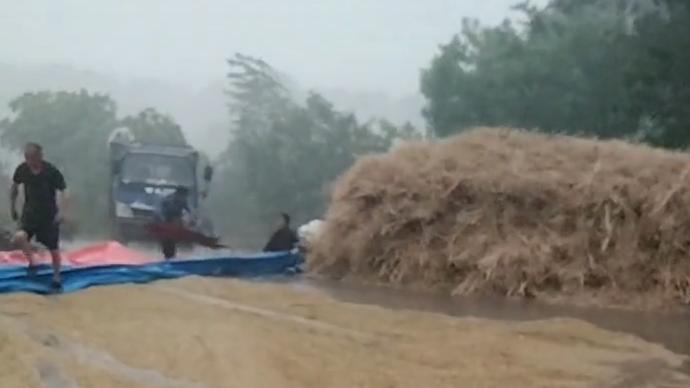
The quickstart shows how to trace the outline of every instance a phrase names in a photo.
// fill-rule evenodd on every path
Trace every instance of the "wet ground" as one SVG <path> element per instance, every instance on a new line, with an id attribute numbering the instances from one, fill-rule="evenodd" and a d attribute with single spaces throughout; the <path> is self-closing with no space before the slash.
<path id="1" fill-rule="evenodd" d="M 657 387 L 680 388 L 690 386 L 690 376 L 679 370 L 685 358 L 661 346 L 618 331 L 605 330 L 577 319 L 560 318 L 535 320 L 537 312 L 518 323 L 506 308 L 488 308 L 485 303 L 450 302 L 403 293 L 394 297 L 389 291 L 307 281 L 247 281 L 193 277 L 142 285 L 96 287 L 71 294 L 49 297 L 25 294 L 0 295 L 0 385 L 4 388 L 162 387 L 341 388 L 363 387 L 378 388 L 458 387 L 515 388 L 626 388 Z M 494 318 L 475 318 L 484 311 Z"/>
<path id="2" fill-rule="evenodd" d="M 375 305 L 387 308 L 441 313 L 457 317 L 475 317 L 508 321 L 520 321 L 541 320 L 559 317 L 568 317 L 586 321 L 604 329 L 632 334 L 651 342 L 662 344 L 674 352 L 690 355 L 690 308 L 684 313 L 643 312 L 589 307 L 588 308 L 547 304 L 533 301 L 515 300 L 508 300 L 504 298 L 491 298 L 451 297 L 446 295 L 428 294 L 384 287 L 320 280 L 306 277 L 290 278 L 273 278 L 261 281 L 288 283 L 297 289 L 325 291 L 336 299 L 348 302 Z M 223 251 L 197 247 L 192 250 L 182 249 L 181 254 L 191 257 L 217 256 L 224 254 L 238 254 L 233 251 Z M 155 243 L 132 243 L 129 247 L 156 257 L 161 255 Z M 84 241 L 74 241 L 70 245 L 74 247 L 84 245 Z"/>
<path id="3" fill-rule="evenodd" d="M 76 388 L 83 387 L 320 387 L 455 387 L 459 386 L 504 387 L 600 387 L 604 388 L 669 387 L 690 387 L 690 367 L 682 355 L 690 355 L 690 315 L 634 312 L 596 308 L 578 308 L 500 299 L 455 298 L 384 288 L 302 278 L 264 279 L 251 282 L 226 279 L 190 278 L 139 286 L 129 285 L 94 288 L 73 294 L 47 298 L 33 295 L 17 294 L 0 296 L 0 387 Z M 155 247 L 146 247 L 147 252 L 156 253 Z"/>
<path id="4" fill-rule="evenodd" d="M 439 313 L 457 317 L 474 317 L 507 321 L 531 321 L 562 317 L 574 318 L 586 321 L 606 330 L 629 333 L 648 341 L 662 344 L 674 352 L 690 355 L 690 311 L 677 313 L 644 312 L 615 309 L 563 306 L 553 305 L 532 301 L 509 300 L 500 298 L 476 298 L 464 297 L 460 298 L 441 295 L 434 295 L 376 286 L 357 285 L 310 279 L 297 281 L 284 279 L 285 282 L 291 282 L 298 289 L 302 288 L 308 290 L 312 288 L 326 291 L 336 299 L 354 303 L 371 304 L 393 309 L 415 310 Z"/>

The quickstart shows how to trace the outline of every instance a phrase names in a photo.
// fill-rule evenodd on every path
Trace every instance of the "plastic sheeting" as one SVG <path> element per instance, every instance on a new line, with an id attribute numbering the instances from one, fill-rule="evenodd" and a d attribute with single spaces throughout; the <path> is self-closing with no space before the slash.
<path id="1" fill-rule="evenodd" d="M 93 286 L 130 283 L 146 283 L 161 279 L 171 279 L 194 275 L 199 276 L 217 276 L 250 277 L 293 274 L 298 272 L 302 259 L 299 254 L 289 252 L 230 257 L 221 257 L 163 262 L 155 262 L 114 242 L 108 242 L 65 253 L 65 266 L 62 272 L 63 292 L 72 292 Z M 0 252 L 0 289 L 0 293 L 21 292 L 32 292 L 42 294 L 52 293 L 50 286 L 52 270 L 48 264 L 41 264 L 35 276 L 28 276 L 25 261 L 19 252 Z M 43 260 L 49 260 L 48 256 L 42 255 Z"/>
<path id="2" fill-rule="evenodd" d="M 74 265 L 81 266 L 96 265 L 125 264 L 129 265 L 149 263 L 154 261 L 153 259 L 136 251 L 129 249 L 118 243 L 113 241 L 107 241 L 86 246 L 82 248 L 69 251 L 62 252 L 62 256 L 64 265 Z M 26 260 L 22 252 L 18 251 L 0 251 L 0 268 L 6 265 L 26 265 Z M 50 263 L 50 256 L 47 251 L 40 251 L 35 253 L 35 259 L 40 263 Z"/>

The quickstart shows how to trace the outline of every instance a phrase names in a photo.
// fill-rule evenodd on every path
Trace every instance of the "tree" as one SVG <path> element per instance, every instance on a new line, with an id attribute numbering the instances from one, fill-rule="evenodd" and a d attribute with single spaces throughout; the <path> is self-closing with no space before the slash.
<path id="1" fill-rule="evenodd" d="M 105 95 L 89 93 L 83 90 L 79 92 L 49 92 L 27 93 L 15 99 L 9 104 L 13 116 L 0 122 L 0 138 L 5 146 L 20 151 L 26 142 L 33 141 L 44 145 L 46 158 L 62 169 L 73 197 L 77 218 L 84 230 L 96 231 L 102 230 L 107 212 L 106 194 L 108 187 L 107 159 L 105 150 L 108 135 L 117 125 L 115 102 Z"/>
<path id="2" fill-rule="evenodd" d="M 671 0 L 659 1 L 657 7 L 647 11 L 637 17 L 633 26 L 633 32 L 628 38 L 628 45 L 635 48 L 625 69 L 628 83 L 628 90 L 634 102 L 632 110 L 634 114 L 639 115 L 647 126 L 646 139 L 656 145 L 672 148 L 685 148 L 690 146 L 690 40 L 686 37 L 690 36 L 690 5 L 687 1 Z"/>
<path id="3" fill-rule="evenodd" d="M 146 143 L 174 146 L 186 146 L 188 143 L 180 127 L 171 116 L 165 115 L 158 112 L 153 108 L 147 108 L 135 116 L 129 116 L 121 120 L 121 125 L 129 128 L 132 132 L 137 140 Z"/>
<path id="4" fill-rule="evenodd" d="M 231 86 L 226 92 L 229 98 L 228 108 L 233 122 L 233 132 L 242 132 L 246 136 L 252 133 L 261 134 L 269 128 L 272 121 L 277 119 L 295 105 L 288 91 L 283 83 L 285 78 L 261 59 L 237 53 L 233 58 L 227 61 L 230 68 L 227 77 Z"/>
<path id="5" fill-rule="evenodd" d="M 10 186 L 10 179 L 7 175 L 7 167 L 2 159 L 0 161 L 0 187 L 6 188 Z M 11 220 L 7 211 L 4 212 L 0 212 L 0 233 L 2 233 L 5 227 L 9 224 Z M 0 203 L 5 204 L 9 203 L 8 190 L 2 190 L 0 193 Z M 2 238 L 0 235 L 0 239 Z"/>
<path id="6" fill-rule="evenodd" d="M 230 113 L 233 119 L 232 139 L 222 158 L 222 166 L 219 176 L 219 188 L 213 195 L 216 207 L 225 209 L 224 213 L 232 216 L 216 220 L 216 224 L 236 234 L 246 232 L 249 225 L 257 225 L 256 233 L 263 232 L 270 221 L 275 220 L 280 212 L 289 212 L 297 222 L 321 216 L 326 208 L 328 186 L 361 155 L 386 150 L 395 138 L 416 133 L 408 123 L 402 130 L 387 122 L 360 123 L 353 114 L 338 111 L 328 100 L 316 93 L 311 93 L 303 104 L 297 103 L 284 85 L 284 77 L 262 60 L 239 54 L 227 62 L 231 69 L 228 75 L 230 86 L 228 92 Z"/>
<path id="7" fill-rule="evenodd" d="M 521 29 L 508 22 L 496 27 L 487 28 L 474 21 L 464 21 L 462 32 L 440 48 L 440 52 L 422 74 L 421 89 L 427 100 L 424 115 L 430 128 L 438 135 L 444 136 L 473 126 L 486 125 L 536 128 L 543 131 L 590 135 L 605 138 L 619 137 L 640 139 L 659 146 L 674 148 L 690 147 L 690 39 L 690 3 L 680 0 L 553 0 L 542 9 L 525 2 L 515 7 L 527 18 Z"/>
<path id="8" fill-rule="evenodd" d="M 591 1 L 555 1 L 541 10 L 524 3 L 517 7 L 528 18 L 524 28 L 520 29 L 507 21 L 497 27 L 485 28 L 475 21 L 465 21 L 462 31 L 441 49 L 421 78 L 421 89 L 427 100 L 424 116 L 434 133 L 443 136 L 477 125 L 509 126 L 527 128 L 538 128 L 545 131 L 579 133 L 604 137 L 630 136 L 637 131 L 638 118 L 627 114 L 629 101 L 625 85 L 625 77 L 621 70 L 627 62 L 628 47 L 622 37 L 625 33 L 626 16 L 618 11 L 615 2 Z"/>
<path id="9" fill-rule="evenodd" d="M 228 109 L 232 121 L 231 141 L 219 160 L 221 166 L 211 198 L 214 208 L 223 209 L 224 216 L 214 220 L 220 228 L 246 237 L 264 233 L 261 229 L 256 230 L 251 227 L 264 224 L 277 203 L 269 210 L 259 204 L 264 203 L 263 197 L 267 195 L 264 189 L 267 179 L 273 176 L 273 172 L 268 170 L 269 177 L 265 176 L 266 170 L 261 167 L 269 165 L 273 153 L 264 146 L 266 133 L 278 117 L 286 112 L 293 104 L 286 89 L 280 81 L 278 73 L 260 59 L 236 53 L 228 62 L 230 70 L 227 76 L 230 88 L 225 92 L 229 98 Z"/>

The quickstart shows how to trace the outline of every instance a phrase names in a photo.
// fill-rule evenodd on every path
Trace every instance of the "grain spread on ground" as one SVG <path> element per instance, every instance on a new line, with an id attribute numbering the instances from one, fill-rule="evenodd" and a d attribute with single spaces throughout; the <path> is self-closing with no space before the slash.
<path id="1" fill-rule="evenodd" d="M 688 387 L 688 377 L 674 370 L 683 362 L 683 357 L 629 335 L 604 331 L 582 321 L 562 319 L 521 323 L 502 322 L 408 311 L 396 311 L 341 302 L 314 290 L 303 291 L 289 284 L 265 284 L 219 279 L 190 278 L 139 286 L 131 285 L 95 288 L 73 294 L 49 298 L 25 294 L 2 295 L 0 306 L 0 386 L 7 388 L 23 387 L 250 387 L 254 388 L 451 387 L 623 387 L 650 386 Z"/>

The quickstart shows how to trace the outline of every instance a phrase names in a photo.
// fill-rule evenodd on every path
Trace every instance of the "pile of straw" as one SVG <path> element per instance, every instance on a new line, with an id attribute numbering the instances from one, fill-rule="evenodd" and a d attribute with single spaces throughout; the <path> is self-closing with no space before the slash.
<path id="1" fill-rule="evenodd" d="M 308 258 L 309 267 L 317 273 L 404 285 L 446 289 L 456 294 L 494 294 L 529 297 L 593 296 L 611 303 L 626 304 L 636 300 L 689 304 L 690 296 L 690 155 L 665 151 L 619 141 L 599 141 L 502 129 L 476 129 L 443 141 L 405 143 L 386 154 L 361 158 L 336 184 L 323 229 Z"/>

